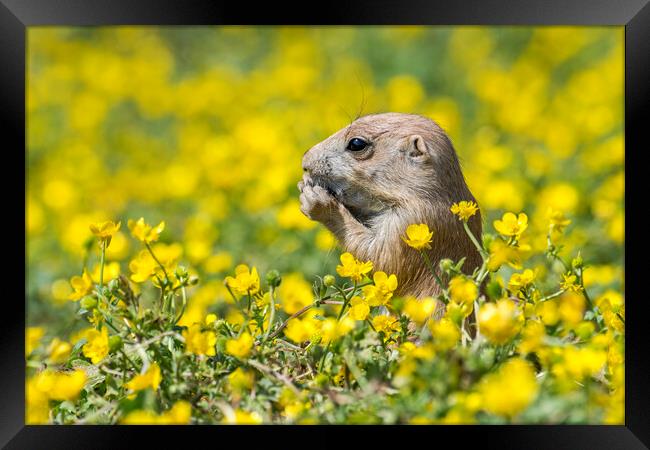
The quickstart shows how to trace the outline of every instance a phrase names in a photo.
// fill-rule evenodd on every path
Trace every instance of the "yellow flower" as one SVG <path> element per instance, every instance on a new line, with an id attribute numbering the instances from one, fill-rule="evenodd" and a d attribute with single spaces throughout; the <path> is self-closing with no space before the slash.
<path id="1" fill-rule="evenodd" d="M 227 378 L 231 389 L 237 392 L 240 392 L 252 388 L 254 381 L 254 373 L 250 371 L 244 370 L 240 367 L 239 367 L 231 373 Z"/>
<path id="2" fill-rule="evenodd" d="M 247 332 L 243 332 L 238 338 L 230 339 L 226 341 L 226 352 L 229 354 L 238 358 L 243 358 L 247 357 L 250 353 L 252 349 L 254 341 L 253 337 Z"/>
<path id="3" fill-rule="evenodd" d="M 417 299 L 413 297 L 408 297 L 405 302 L 403 312 L 412 320 L 418 324 L 421 325 L 435 312 L 437 304 L 436 300 L 430 297 L 422 299 Z"/>
<path id="4" fill-rule="evenodd" d="M 472 304 L 478 295 L 478 288 L 473 280 L 461 275 L 457 275 L 449 281 L 449 293 L 452 301 L 462 304 Z"/>
<path id="5" fill-rule="evenodd" d="M 93 289 L 93 282 L 91 277 L 84 268 L 82 276 L 73 276 L 70 281 L 73 291 L 68 298 L 75 301 L 79 300 L 85 296 L 91 293 Z"/>
<path id="6" fill-rule="evenodd" d="M 260 290 L 260 279 L 256 268 L 254 267 L 250 271 L 248 266 L 244 264 L 240 264 L 235 269 L 235 277 L 228 276 L 225 280 L 227 284 L 236 294 L 243 295 L 254 295 Z"/>
<path id="7" fill-rule="evenodd" d="M 158 423 L 159 416 L 154 413 L 155 412 L 140 410 L 135 410 L 128 413 L 125 417 L 120 420 L 120 424 L 127 425 L 152 425 Z"/>
<path id="8" fill-rule="evenodd" d="M 89 340 L 87 338 L 88 334 L 95 328 L 89 327 L 89 328 L 85 328 L 71 335 L 70 336 L 69 340 L 72 345 L 76 345 L 77 343 L 83 339 Z"/>
<path id="9" fill-rule="evenodd" d="M 183 247 L 178 243 L 165 244 L 163 243 L 156 243 L 152 248 L 153 252 L 162 265 L 163 265 L 168 272 L 174 272 L 183 252 Z"/>
<path id="10" fill-rule="evenodd" d="M 129 268 L 132 273 L 130 279 L 138 284 L 144 282 L 157 272 L 158 265 L 147 250 L 143 250 L 138 253 L 136 258 L 130 261 Z"/>
<path id="11" fill-rule="evenodd" d="M 210 256 L 204 261 L 203 266 L 206 272 L 211 274 L 218 273 L 230 268 L 232 264 L 232 256 L 227 252 L 222 251 Z"/>
<path id="12" fill-rule="evenodd" d="M 564 290 L 578 292 L 582 290 L 582 286 L 577 282 L 577 276 L 574 274 L 562 274 L 563 279 L 559 286 Z"/>
<path id="13" fill-rule="evenodd" d="M 438 321 L 429 321 L 429 327 L 434 339 L 434 344 L 438 350 L 448 350 L 454 347 L 461 337 L 461 333 L 457 325 L 451 320 L 447 318 L 443 318 Z"/>
<path id="14" fill-rule="evenodd" d="M 561 210 L 556 210 L 552 208 L 548 208 L 547 214 L 550 224 L 551 229 L 558 232 L 563 232 L 565 227 L 571 223 L 571 220 L 566 218 Z"/>
<path id="15" fill-rule="evenodd" d="M 276 219 L 279 226 L 284 229 L 307 230 L 315 227 L 317 223 L 307 218 L 300 210 L 300 202 L 296 199 L 291 199 L 277 212 Z"/>
<path id="16" fill-rule="evenodd" d="M 367 301 L 358 296 L 354 296 L 350 301 L 350 305 L 349 316 L 353 319 L 362 321 L 366 319 L 370 311 L 370 309 Z"/>
<path id="17" fill-rule="evenodd" d="M 25 335 L 25 353 L 27 357 L 30 354 L 35 350 L 38 345 L 40 340 L 44 336 L 45 330 L 41 327 L 27 327 Z"/>
<path id="18" fill-rule="evenodd" d="M 282 414 L 287 420 L 293 421 L 301 415 L 305 411 L 312 405 L 308 402 L 296 401 L 286 405 Z"/>
<path id="19" fill-rule="evenodd" d="M 25 418 L 26 424 L 44 424 L 49 422 L 49 399 L 47 393 L 40 389 L 38 389 L 38 379 L 43 372 L 27 380 L 25 392 Z"/>
<path id="20" fill-rule="evenodd" d="M 363 293 L 369 305 L 374 306 L 386 305 L 393 295 L 393 293 L 396 289 L 398 284 L 396 275 L 392 274 L 389 276 L 384 272 L 378 271 L 373 274 L 374 285 L 364 286 Z"/>
<path id="21" fill-rule="evenodd" d="M 58 378 L 55 382 L 49 394 L 52 399 L 59 400 L 71 400 L 75 399 L 83 388 L 87 379 L 86 373 L 82 369 L 78 369 L 73 372 L 61 373 L 58 374 Z"/>
<path id="22" fill-rule="evenodd" d="M 212 314 L 208 314 L 205 319 L 205 324 L 208 325 L 212 324 L 212 323 L 216 322 L 217 318 L 217 316 L 216 315 L 211 313 Z"/>
<path id="23" fill-rule="evenodd" d="M 532 284 L 537 274 L 531 269 L 527 269 L 520 273 L 514 273 L 511 277 L 508 284 L 508 288 L 513 294 L 517 294 L 523 290 L 527 287 Z"/>
<path id="24" fill-rule="evenodd" d="M 146 389 L 150 387 L 154 390 L 158 390 L 161 380 L 161 372 L 160 368 L 158 364 L 154 362 L 149 367 L 145 373 L 136 375 L 135 377 L 125 384 L 125 388 L 135 391 Z"/>
<path id="25" fill-rule="evenodd" d="M 334 249 L 337 245 L 337 241 L 335 237 L 332 233 L 325 229 L 320 229 L 316 235 L 315 240 L 316 245 L 320 250 L 327 251 Z"/>
<path id="26" fill-rule="evenodd" d="M 115 223 L 111 221 L 103 221 L 105 222 L 94 223 L 89 226 L 91 232 L 98 238 L 99 242 L 107 247 L 109 246 L 113 235 L 120 229 L 121 222 Z"/>
<path id="27" fill-rule="evenodd" d="M 528 320 L 525 325 L 522 331 L 522 339 L 517 348 L 519 352 L 525 354 L 534 352 L 541 347 L 545 334 L 545 328 L 544 324 L 536 320 Z"/>
<path id="28" fill-rule="evenodd" d="M 384 332 L 386 341 L 390 337 L 392 333 L 399 331 L 400 327 L 399 320 L 395 317 L 384 315 L 380 315 L 373 317 L 372 322 L 374 329 L 378 332 Z"/>
<path id="29" fill-rule="evenodd" d="M 513 417 L 528 407 L 535 399 L 539 390 L 534 370 L 529 363 L 522 359 L 517 358 L 506 361 L 498 370 L 483 377 L 478 386 L 478 391 L 482 399 L 483 409 L 494 414 L 509 417 Z"/>
<path id="30" fill-rule="evenodd" d="M 430 343 L 424 344 L 420 346 L 416 346 L 410 342 L 405 342 L 400 349 L 406 356 L 418 359 L 431 360 L 435 355 L 436 347 Z"/>
<path id="31" fill-rule="evenodd" d="M 619 312 L 624 305 L 624 301 L 623 297 L 619 292 L 609 289 L 602 294 L 595 300 L 595 304 L 601 312 L 610 311 Z"/>
<path id="32" fill-rule="evenodd" d="M 321 321 L 317 321 L 317 327 L 320 325 L 319 329 L 314 336 L 321 336 L 321 344 L 326 344 L 346 334 L 354 328 L 355 324 L 355 319 L 351 317 L 347 316 L 338 321 L 333 316 Z"/>
<path id="33" fill-rule="evenodd" d="M 231 414 L 226 414 L 221 423 L 229 424 L 252 425 L 261 424 L 263 421 L 262 417 L 256 412 L 249 413 L 245 411 L 237 409 Z"/>
<path id="34" fill-rule="evenodd" d="M 492 344 L 504 344 L 513 338 L 519 331 L 524 320 L 523 315 L 514 302 L 508 299 L 501 299 L 495 303 L 486 303 L 478 310 L 479 330 Z"/>
<path id="35" fill-rule="evenodd" d="M 371 261 L 361 262 L 355 258 L 351 253 L 348 252 L 341 254 L 340 259 L 342 265 L 337 265 L 336 270 L 339 275 L 343 277 L 348 277 L 357 282 L 361 281 L 364 275 L 370 272 L 373 268 L 373 264 Z"/>
<path id="36" fill-rule="evenodd" d="M 109 352 L 108 332 L 106 327 L 101 330 L 91 329 L 86 332 L 85 336 L 88 342 L 82 346 L 83 355 L 90 358 L 93 364 L 98 364 Z"/>
<path id="37" fill-rule="evenodd" d="M 535 315 L 540 318 L 542 322 L 546 325 L 551 326 L 555 325 L 559 320 L 558 304 L 556 300 L 554 299 L 541 302 L 537 303 L 535 306 Z"/>
<path id="38" fill-rule="evenodd" d="M 473 302 L 463 303 L 459 303 L 455 301 L 451 300 L 447 305 L 446 309 L 445 316 L 457 324 L 460 324 L 462 320 L 470 315 L 473 311 Z"/>
<path id="39" fill-rule="evenodd" d="M 56 364 L 60 364 L 66 362 L 70 354 L 72 347 L 70 343 L 61 340 L 55 337 L 51 342 L 48 349 L 49 355 L 49 359 L 52 363 Z"/>
<path id="40" fill-rule="evenodd" d="M 602 369 L 606 362 L 607 358 L 607 352 L 600 350 L 587 347 L 579 348 L 571 346 L 564 347 L 563 362 L 563 367 L 559 370 L 565 370 L 570 377 L 576 380 L 580 381 L 589 376 L 595 376 Z"/>
<path id="41" fill-rule="evenodd" d="M 288 314 L 293 314 L 314 301 L 314 296 L 311 285 L 308 283 L 300 273 L 291 273 L 282 277 L 282 282 L 278 288 L 277 293 L 278 297 L 281 301 L 284 311 Z"/>
<path id="42" fill-rule="evenodd" d="M 583 295 L 574 292 L 568 291 L 561 296 L 559 300 L 559 306 L 558 310 L 560 318 L 568 328 L 572 328 L 582 321 L 585 309 L 585 300 Z"/>
<path id="43" fill-rule="evenodd" d="M 501 235 L 508 236 L 519 237 L 528 226 L 528 218 L 525 213 L 521 213 L 517 216 L 509 211 L 503 215 L 501 220 L 495 220 L 493 223 L 494 227 Z"/>
<path id="44" fill-rule="evenodd" d="M 161 221 L 157 226 L 153 227 L 145 223 L 143 216 L 137 221 L 130 219 L 128 221 L 128 227 L 131 231 L 131 234 L 137 239 L 145 243 L 149 243 L 157 241 L 161 233 L 165 227 L 165 222 Z"/>
<path id="45" fill-rule="evenodd" d="M 426 224 L 412 224 L 407 227 L 406 232 L 407 238 L 401 237 L 407 245 L 413 248 L 418 250 L 427 249 L 431 249 L 430 243 L 432 239 L 433 233 Z"/>
<path id="46" fill-rule="evenodd" d="M 129 425 L 155 425 L 188 424 L 191 419 L 191 406 L 189 402 L 183 401 L 178 401 L 173 405 L 171 409 L 158 415 L 151 411 L 139 410 L 132 411 L 120 420 L 120 424 Z"/>
<path id="47" fill-rule="evenodd" d="M 78 369 L 72 372 L 54 372 L 50 370 L 46 370 L 42 372 L 35 377 L 35 388 L 45 394 L 49 399 L 58 400 L 74 400 L 83 388 L 87 379 L 86 373 L 82 369 Z"/>
<path id="48" fill-rule="evenodd" d="M 103 278 L 104 283 L 105 283 L 118 277 L 120 273 L 120 266 L 119 262 L 109 262 L 111 263 L 106 263 L 104 267 Z M 91 275 L 92 282 L 99 283 L 100 277 L 100 264 L 96 264 L 93 268 Z"/>
<path id="49" fill-rule="evenodd" d="M 488 270 L 493 271 L 498 270 L 500 266 L 506 263 L 515 269 L 521 269 L 521 252 L 523 246 L 519 247 L 515 247 L 507 244 L 503 239 L 497 237 L 490 243 L 489 252 Z"/>
<path id="50" fill-rule="evenodd" d="M 191 405 L 189 402 L 181 400 L 176 402 L 171 409 L 161 414 L 156 422 L 158 424 L 164 425 L 177 424 L 177 425 L 184 424 L 188 424 L 191 419 Z"/>
<path id="51" fill-rule="evenodd" d="M 625 326 L 624 322 L 625 314 L 625 307 L 623 297 L 620 293 L 612 290 L 608 290 L 595 300 L 595 303 L 602 315 L 605 323 L 608 328 L 623 333 Z"/>
<path id="52" fill-rule="evenodd" d="M 460 220 L 466 221 L 475 214 L 478 210 L 478 206 L 475 202 L 471 201 L 462 201 L 458 203 L 454 203 L 451 207 L 451 212 L 459 217 Z"/>
<path id="53" fill-rule="evenodd" d="M 215 345 L 217 340 L 215 331 L 202 331 L 201 324 L 195 323 L 185 330 L 183 330 L 182 334 L 185 340 L 186 352 L 201 355 L 214 356 L 216 353 Z"/>
<path id="54" fill-rule="evenodd" d="M 284 331 L 284 335 L 296 343 L 301 343 L 311 339 L 319 330 L 317 323 L 318 321 L 312 318 L 314 314 L 306 313 L 302 319 L 294 319 L 290 320 Z"/>

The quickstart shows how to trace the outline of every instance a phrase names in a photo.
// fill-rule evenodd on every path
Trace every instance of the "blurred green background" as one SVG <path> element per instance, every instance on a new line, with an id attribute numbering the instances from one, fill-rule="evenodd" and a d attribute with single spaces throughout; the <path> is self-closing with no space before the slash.
<path id="1" fill-rule="evenodd" d="M 565 256 L 579 248 L 591 266 L 585 276 L 595 295 L 607 288 L 622 289 L 624 229 L 623 54 L 624 27 L 98 27 L 86 28 L 30 27 L 28 33 L 27 269 L 28 325 L 44 326 L 55 335 L 72 332 L 76 307 L 68 300 L 70 276 L 80 275 L 83 267 L 97 271 L 98 253 L 87 225 L 102 220 L 122 221 L 122 229 L 108 248 L 109 276 L 129 272 L 129 261 L 140 249 L 128 233 L 125 221 L 143 216 L 148 223 L 167 222 L 161 241 L 202 279 L 192 294 L 185 322 L 200 320 L 208 309 L 227 298 L 221 281 L 241 262 L 257 266 L 261 274 L 272 268 L 284 272 L 286 295 L 309 295 L 313 276 L 333 271 L 339 255 L 328 232 L 299 213 L 297 183 L 301 176 L 301 154 L 361 114 L 389 111 L 420 113 L 434 119 L 449 133 L 460 157 L 468 183 L 484 213 L 486 231 L 505 211 L 525 212 L 530 216 L 529 243 L 535 251 L 545 248 L 546 213 L 549 207 L 564 211 L 572 221 L 565 243 Z"/>

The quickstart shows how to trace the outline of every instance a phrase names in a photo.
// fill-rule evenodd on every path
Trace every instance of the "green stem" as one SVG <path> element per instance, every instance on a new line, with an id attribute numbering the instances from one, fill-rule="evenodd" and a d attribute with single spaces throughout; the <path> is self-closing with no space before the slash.
<path id="1" fill-rule="evenodd" d="M 295 318 L 305 313 L 305 312 L 313 307 L 318 306 L 318 302 L 316 302 L 311 304 L 304 307 L 287 318 L 278 328 L 278 329 L 269 336 L 268 339 L 272 339 L 280 333 L 286 326 L 290 320 Z"/>
<path id="2" fill-rule="evenodd" d="M 129 362 L 136 372 L 137 374 L 138 370 L 138 369 L 134 362 L 130 359 L 123 349 L 120 349 L 120 351 L 124 358 Z"/>
<path id="3" fill-rule="evenodd" d="M 269 291 L 270 297 L 270 310 L 269 314 L 270 314 L 268 327 L 264 335 L 263 341 L 267 340 L 271 330 L 272 329 L 275 316 L 275 305 L 274 292 L 274 288 L 275 287 L 271 286 Z"/>
<path id="4" fill-rule="evenodd" d="M 484 260 L 484 261 L 481 267 L 477 276 L 477 283 L 480 287 L 481 284 L 485 279 L 489 273 L 490 272 L 487 267 L 487 260 Z"/>
<path id="5" fill-rule="evenodd" d="M 321 372 L 323 371 L 323 368 L 326 357 L 329 351 L 329 349 L 331 345 L 331 340 L 329 341 L 325 349 L 322 357 L 319 363 L 319 367 L 318 371 Z"/>
<path id="6" fill-rule="evenodd" d="M 590 309 L 593 309 L 593 304 L 591 299 L 587 292 L 587 291 L 584 285 L 583 272 L 583 271 L 582 267 L 579 271 L 579 282 L 582 289 L 582 291 Z"/>
<path id="7" fill-rule="evenodd" d="M 226 282 L 225 284 L 226 288 L 233 299 L 235 304 L 238 304 L 239 301 L 232 291 L 230 287 Z"/>
<path id="8" fill-rule="evenodd" d="M 463 221 L 463 225 L 466 232 L 475 246 L 479 252 L 484 262 L 486 262 L 488 257 L 488 255 L 469 228 L 467 221 Z"/>
<path id="9" fill-rule="evenodd" d="M 100 288 L 100 292 L 102 291 L 103 285 L 103 278 L 105 259 L 106 241 L 102 241 L 101 248 L 100 269 L 100 278 L 99 282 Z"/>
<path id="10" fill-rule="evenodd" d="M 428 268 L 429 268 L 441 290 L 445 290 L 442 282 L 435 270 L 426 252 L 422 250 L 420 250 L 420 254 L 421 254 Z"/>
<path id="11" fill-rule="evenodd" d="M 120 333 L 120 330 L 114 326 L 111 319 L 101 308 L 98 303 L 97 308 L 97 309 L 104 318 L 106 322 L 106 324 L 112 328 L 115 332 Z"/>
<path id="12" fill-rule="evenodd" d="M 349 298 L 346 294 L 342 289 L 337 286 L 336 287 L 339 291 L 343 298 L 344 299 L 343 304 L 337 318 L 337 323 L 339 322 L 350 300 L 354 295 L 357 288 L 357 282 L 355 281 L 352 289 L 349 293 Z M 327 345 L 322 358 L 319 364 L 319 372 L 322 372 L 325 360 L 330 348 L 331 344 L 331 339 Z"/>
<path id="13" fill-rule="evenodd" d="M 479 306 L 478 301 L 474 300 L 474 317 L 476 329 L 475 341 L 481 340 L 480 339 L 480 330 L 479 325 L 478 312 Z"/>
<path id="14" fill-rule="evenodd" d="M 353 288 L 349 293 L 349 297 L 339 288 L 341 295 L 343 296 L 344 302 L 340 312 L 337 318 L 337 322 L 339 322 L 345 310 L 349 303 L 349 302 L 356 292 L 357 287 L 357 283 L 355 280 L 353 287 Z"/>
<path id="15" fill-rule="evenodd" d="M 147 249 L 156 263 L 157 263 L 162 270 L 162 271 L 165 276 L 166 281 L 169 281 L 169 277 L 164 266 L 158 259 L 155 255 L 149 243 L 145 242 L 145 245 Z"/>
<path id="16" fill-rule="evenodd" d="M 544 302 L 546 301 L 557 297 L 564 293 L 566 291 L 563 289 L 560 290 L 554 293 L 544 297 L 538 300 L 538 303 Z"/>
<path id="17" fill-rule="evenodd" d="M 181 289 L 182 299 L 182 303 L 181 310 L 177 317 L 176 317 L 174 321 L 174 325 L 178 323 L 178 322 L 182 317 L 186 308 L 187 302 L 187 298 L 186 293 L 185 286 L 182 286 Z"/>

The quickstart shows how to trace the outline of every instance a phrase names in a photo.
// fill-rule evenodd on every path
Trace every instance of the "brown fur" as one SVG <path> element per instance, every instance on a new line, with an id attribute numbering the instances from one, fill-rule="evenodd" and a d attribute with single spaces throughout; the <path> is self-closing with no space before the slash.
<path id="1" fill-rule="evenodd" d="M 451 205 L 462 200 L 475 201 L 465 182 L 455 150 L 445 132 L 433 121 L 422 116 L 396 113 L 363 116 L 310 149 L 303 157 L 304 178 L 298 185 L 302 212 L 312 219 L 321 222 L 336 236 L 343 248 L 362 261 L 372 260 L 375 269 L 397 274 L 399 286 L 396 295 L 413 295 L 419 298 L 438 294 L 439 289 L 431 273 L 416 250 L 407 246 L 402 239 L 409 224 L 426 223 L 433 232 L 432 249 L 427 251 L 433 266 L 438 270 L 438 262 L 445 257 L 455 261 L 467 257 L 462 269 L 469 274 L 481 263 L 481 257 L 463 229 L 462 222 L 450 212 Z M 346 149 L 349 140 L 356 137 L 371 143 L 365 150 L 354 152 Z M 479 241 L 482 229 L 480 211 L 468 221 L 470 228 Z"/>

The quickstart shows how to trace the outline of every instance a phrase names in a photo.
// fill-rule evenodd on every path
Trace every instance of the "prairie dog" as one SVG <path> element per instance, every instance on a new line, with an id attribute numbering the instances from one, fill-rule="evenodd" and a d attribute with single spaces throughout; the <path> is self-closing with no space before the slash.
<path id="1" fill-rule="evenodd" d="M 481 262 L 480 255 L 463 229 L 462 222 L 450 212 L 451 204 L 461 201 L 476 201 L 464 179 L 456 153 L 448 136 L 433 120 L 419 115 L 396 113 L 365 115 L 314 146 L 304 154 L 302 161 L 304 176 L 299 183 L 301 210 L 310 219 L 323 223 L 336 237 L 343 248 L 362 261 L 371 260 L 374 264 L 374 269 L 397 275 L 398 283 L 397 295 L 412 295 L 419 298 L 438 294 L 439 287 L 417 251 L 409 247 L 402 239 L 409 224 L 426 223 L 434 233 L 428 256 L 437 271 L 440 259 L 449 258 L 455 261 L 466 256 L 463 270 L 470 274 Z M 468 226 L 480 241 L 482 228 L 480 211 L 469 219 Z"/>

